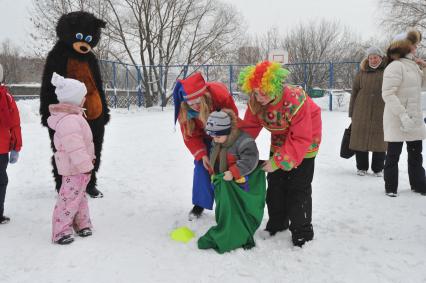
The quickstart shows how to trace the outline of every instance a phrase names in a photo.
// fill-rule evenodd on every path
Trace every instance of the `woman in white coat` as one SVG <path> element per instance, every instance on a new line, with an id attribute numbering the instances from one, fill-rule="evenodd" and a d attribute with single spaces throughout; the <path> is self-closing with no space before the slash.
<path id="1" fill-rule="evenodd" d="M 421 41 L 421 34 L 415 30 L 397 35 L 393 40 L 387 51 L 388 57 L 391 63 L 385 68 L 382 89 L 382 95 L 385 105 L 383 120 L 384 134 L 384 139 L 388 144 L 387 153 L 384 170 L 385 189 L 387 195 L 393 197 L 397 196 L 398 181 L 398 164 L 404 141 L 406 142 L 408 155 L 408 170 L 410 185 L 412 191 L 426 195 L 426 184 L 425 171 L 423 167 L 422 150 L 422 142 L 426 137 L 426 128 L 423 119 L 421 100 L 421 88 L 426 82 L 426 71 L 421 70 L 426 66 L 426 62 L 416 57 L 417 44 Z"/>

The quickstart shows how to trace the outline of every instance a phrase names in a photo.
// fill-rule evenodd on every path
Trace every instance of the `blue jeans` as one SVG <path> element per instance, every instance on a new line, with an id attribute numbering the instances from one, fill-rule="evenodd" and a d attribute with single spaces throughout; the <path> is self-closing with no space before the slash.
<path id="1" fill-rule="evenodd" d="M 8 182 L 8 178 L 6 170 L 8 165 L 9 160 L 9 156 L 7 152 L 6 154 L 0 154 L 0 217 L 4 216 L 3 215 L 4 209 L 4 204 L 6 192 L 6 190 Z"/>

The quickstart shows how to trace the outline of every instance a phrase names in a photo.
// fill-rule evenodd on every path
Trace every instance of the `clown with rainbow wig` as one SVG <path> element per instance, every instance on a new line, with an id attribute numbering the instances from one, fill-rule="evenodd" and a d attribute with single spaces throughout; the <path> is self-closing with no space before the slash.
<path id="1" fill-rule="evenodd" d="M 268 187 L 266 200 L 268 209 L 269 218 L 265 231 L 265 236 L 273 236 L 278 232 L 290 229 L 294 246 L 301 246 L 307 241 L 312 240 L 314 234 L 312 224 L 312 183 L 314 172 L 314 164 L 321 140 L 322 125 L 320 108 L 314 103 L 301 87 L 284 84 L 286 79 L 290 72 L 277 63 L 268 61 L 263 61 L 254 66 L 249 66 L 242 70 L 239 76 L 239 84 L 242 91 L 250 96 L 246 113 L 241 128 L 256 139 L 263 127 L 271 133 L 270 159 L 264 163 L 263 169 L 268 173 Z"/>

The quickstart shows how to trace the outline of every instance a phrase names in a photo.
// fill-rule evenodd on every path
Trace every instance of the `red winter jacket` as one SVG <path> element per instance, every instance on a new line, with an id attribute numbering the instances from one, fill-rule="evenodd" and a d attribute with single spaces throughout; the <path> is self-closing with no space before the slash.
<path id="1" fill-rule="evenodd" d="M 20 151 L 22 144 L 22 140 L 21 133 L 19 112 L 15 102 L 12 96 L 8 92 L 7 88 L 0 84 L 0 154 L 4 154 L 10 152 L 11 150 Z"/>
<path id="2" fill-rule="evenodd" d="M 240 127 L 255 138 L 258 136 L 263 126 L 271 133 L 271 151 L 272 155 L 270 159 L 273 167 L 289 171 L 301 164 L 304 158 L 310 158 L 315 157 L 318 151 L 321 140 L 322 127 L 321 116 L 321 110 L 306 94 L 301 87 L 290 86 L 286 86 L 283 91 L 283 95 L 278 101 L 272 102 L 262 114 L 255 115 L 249 106 L 241 123 Z M 251 99 L 256 99 L 252 96 Z"/>
<path id="3" fill-rule="evenodd" d="M 192 118 L 195 119 L 195 126 L 192 135 L 186 135 L 185 130 L 186 124 L 180 124 L 181 131 L 184 139 L 184 142 L 188 149 L 189 149 L 195 160 L 200 160 L 204 156 L 208 156 L 208 152 L 204 140 L 211 140 L 210 136 L 206 134 L 204 129 L 205 127 L 202 122 L 202 121 L 197 118 Z M 232 97 L 227 88 L 224 84 L 217 82 L 210 82 L 206 83 L 207 87 L 212 99 L 213 104 L 212 107 L 211 112 L 225 108 L 229 109 L 234 111 L 238 117 L 238 110 L 236 106 Z"/>

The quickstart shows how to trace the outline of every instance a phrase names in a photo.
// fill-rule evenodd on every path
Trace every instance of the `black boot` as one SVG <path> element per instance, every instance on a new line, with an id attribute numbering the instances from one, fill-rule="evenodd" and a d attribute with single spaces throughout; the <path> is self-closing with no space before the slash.
<path id="1" fill-rule="evenodd" d="M 71 244 L 74 240 L 74 239 L 71 235 L 67 235 L 65 236 L 64 236 L 55 242 L 58 244 L 61 245 L 66 245 Z"/>
<path id="2" fill-rule="evenodd" d="M 10 222 L 10 218 L 5 216 L 1 216 L 0 219 L 0 224 L 6 224 Z"/>
<path id="3" fill-rule="evenodd" d="M 292 234 L 292 241 L 294 245 L 295 246 L 302 247 L 307 241 L 311 241 L 313 239 L 314 235 L 314 233 L 313 228 L 311 224 L 307 225 L 303 225 L 305 226 L 298 228 L 300 229 L 293 229 Z"/>
<path id="4" fill-rule="evenodd" d="M 267 228 L 269 227 L 267 226 L 264 230 L 268 232 L 269 232 L 270 236 L 275 236 L 276 233 L 281 232 L 288 230 L 289 226 L 287 225 L 282 228 L 278 229 Z"/>
<path id="5" fill-rule="evenodd" d="M 197 205 L 194 205 L 194 206 L 190 212 L 189 215 L 189 221 L 192 221 L 193 219 L 201 217 L 202 214 L 204 210 L 204 208 Z"/>
<path id="6" fill-rule="evenodd" d="M 94 187 L 92 188 L 87 188 L 86 193 L 92 198 L 103 198 L 103 193 L 96 189 L 98 188 Z"/>
<path id="7" fill-rule="evenodd" d="M 412 187 L 411 189 L 413 192 L 421 194 L 421 195 L 426 196 L 426 191 L 420 190 L 418 190 Z"/>
<path id="8" fill-rule="evenodd" d="M 85 228 L 81 230 L 76 233 L 81 237 L 87 237 L 92 235 L 92 232 L 90 228 Z"/>

